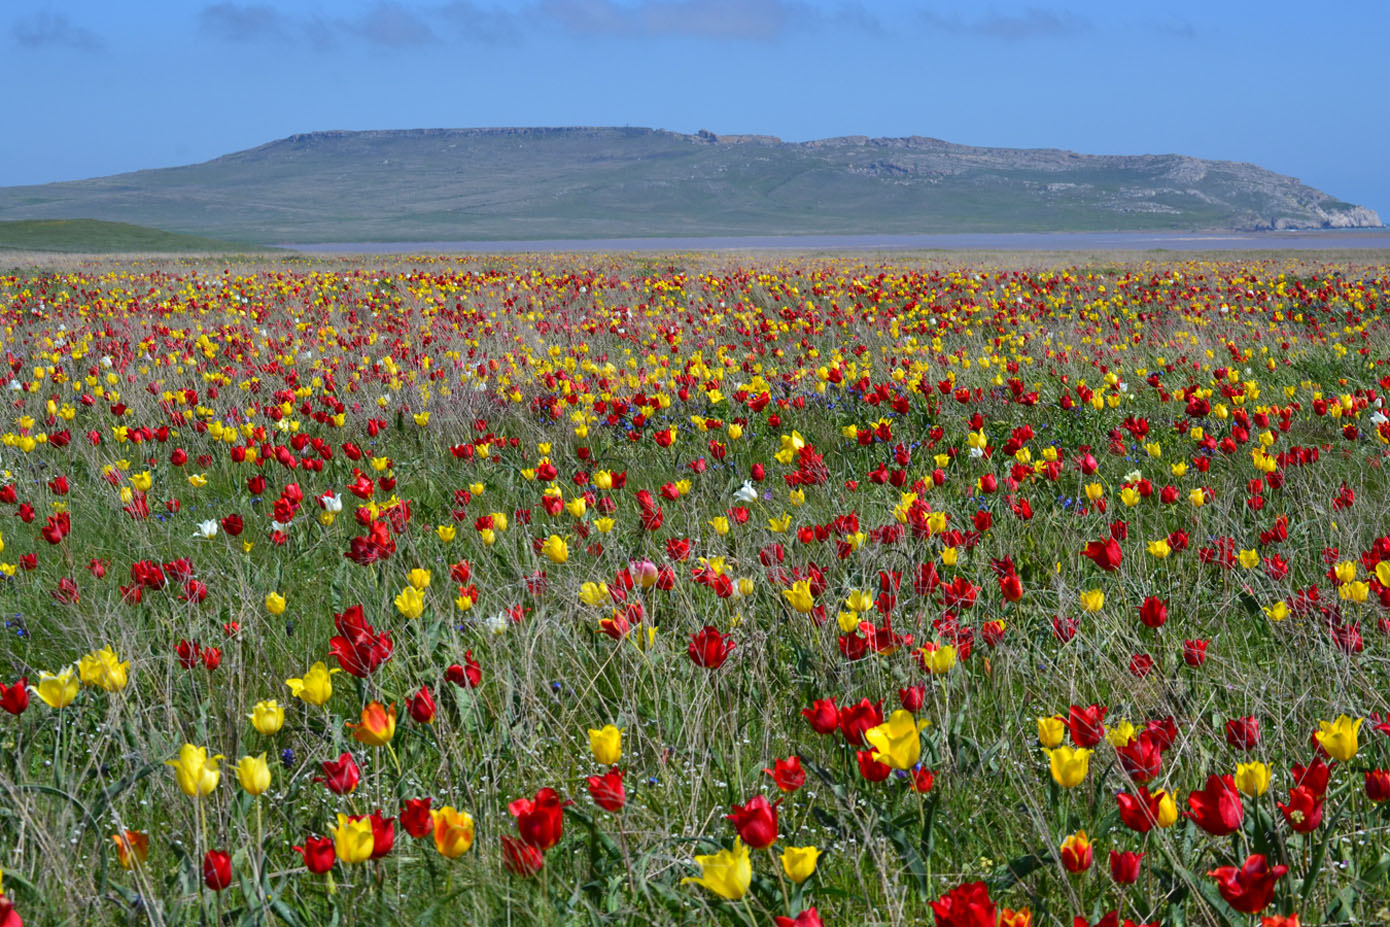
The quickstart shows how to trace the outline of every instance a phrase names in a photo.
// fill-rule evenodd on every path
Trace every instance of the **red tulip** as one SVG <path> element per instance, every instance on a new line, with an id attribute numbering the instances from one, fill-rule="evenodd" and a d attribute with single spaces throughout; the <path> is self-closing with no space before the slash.
<path id="1" fill-rule="evenodd" d="M 842 707 L 839 712 L 839 727 L 847 743 L 852 746 L 863 746 L 862 734 L 869 729 L 884 722 L 880 703 L 871 703 L 866 697 L 858 703 Z"/>
<path id="2" fill-rule="evenodd" d="M 614 812 L 620 811 L 625 804 L 626 798 L 622 771 L 615 765 L 607 772 L 601 775 L 587 777 L 588 790 L 595 803 L 607 811 Z"/>
<path id="3" fill-rule="evenodd" d="M 1161 770 L 1162 756 L 1162 749 L 1158 740 L 1153 734 L 1146 730 L 1142 732 L 1124 747 L 1116 748 L 1122 769 L 1136 784 L 1144 784 L 1156 777 Z"/>
<path id="4" fill-rule="evenodd" d="M 779 789 L 784 792 L 791 793 L 797 791 L 805 782 L 806 774 L 802 766 L 800 757 L 795 755 L 784 759 L 776 759 L 772 768 L 764 768 L 763 771 L 771 776 Z"/>
<path id="5" fill-rule="evenodd" d="M 18 715 L 27 709 L 29 703 L 28 676 L 19 678 L 17 682 L 9 686 L 0 682 L 0 708 L 12 715 Z"/>
<path id="6" fill-rule="evenodd" d="M 374 842 L 371 859 L 379 859 L 390 853 L 394 845 L 395 835 L 395 818 L 383 818 L 379 808 L 370 817 Z"/>
<path id="7" fill-rule="evenodd" d="M 1260 723 L 1258 719 L 1252 716 L 1228 720 L 1225 725 L 1225 734 L 1227 743 L 1233 748 L 1241 750 L 1250 750 L 1257 746 L 1261 739 Z"/>
<path id="8" fill-rule="evenodd" d="M 322 782 L 329 790 L 338 795 L 350 794 L 356 787 L 360 779 L 360 770 L 350 753 L 344 751 L 337 760 L 322 761 L 321 766 L 325 776 L 314 777 L 314 782 Z"/>
<path id="9" fill-rule="evenodd" d="M 534 799 L 520 798 L 509 803 L 508 809 L 517 819 L 517 825 L 522 839 L 529 845 L 541 850 L 547 850 L 555 845 L 561 837 L 563 824 L 563 808 L 573 802 L 568 800 L 562 801 L 554 789 L 547 787 L 539 790 Z"/>
<path id="10" fill-rule="evenodd" d="M 997 910 L 984 882 L 973 882 L 957 886 L 930 904 L 933 912 L 936 927 L 995 927 L 997 919 Z"/>
<path id="11" fill-rule="evenodd" d="M 508 871 L 517 876 L 524 878 L 534 877 L 543 868 L 544 862 L 542 851 L 534 846 L 529 845 L 525 842 L 510 835 L 501 836 L 504 865 Z"/>
<path id="12" fill-rule="evenodd" d="M 1370 801 L 1377 804 L 1390 800 L 1390 771 L 1382 769 L 1368 770 L 1364 773 L 1364 782 L 1365 794 Z"/>
<path id="13" fill-rule="evenodd" d="M 320 874 L 330 871 L 333 866 L 336 858 L 334 840 L 328 837 L 308 836 L 303 846 L 294 846 L 293 849 L 301 853 L 309 873 Z"/>
<path id="14" fill-rule="evenodd" d="M 1255 914 L 1263 910 L 1270 902 L 1277 881 L 1288 871 L 1288 867 L 1283 865 L 1269 866 L 1267 859 L 1263 854 L 1251 854 L 1241 867 L 1225 866 L 1209 871 L 1208 875 L 1216 880 L 1219 892 L 1231 907 L 1242 913 Z"/>
<path id="15" fill-rule="evenodd" d="M 1113 537 L 1100 541 L 1090 541 L 1082 554 L 1089 558 L 1103 571 L 1110 572 L 1119 568 L 1123 560 L 1122 550 L 1117 540 Z"/>
<path id="16" fill-rule="evenodd" d="M 1183 657 L 1186 664 L 1192 667 L 1199 667 L 1205 662 L 1207 649 L 1209 641 L 1205 639 L 1183 640 Z"/>
<path id="17" fill-rule="evenodd" d="M 407 710 L 411 719 L 417 723 L 424 724 L 434 723 L 436 713 L 436 705 L 428 685 L 422 685 L 417 693 L 407 698 Z"/>
<path id="18" fill-rule="evenodd" d="M 836 731 L 839 725 L 839 711 L 832 698 L 816 700 L 810 708 L 801 709 L 801 713 L 815 732 L 822 735 L 830 734 Z"/>
<path id="19" fill-rule="evenodd" d="M 1142 858 L 1145 854 L 1141 852 L 1137 853 L 1132 851 L 1118 852 L 1112 849 L 1109 853 L 1109 861 L 1112 878 L 1117 884 L 1132 884 L 1138 880 Z"/>
<path id="20" fill-rule="evenodd" d="M 231 858 L 226 852 L 215 850 L 209 850 L 205 855 L 202 866 L 204 883 L 211 890 L 219 892 L 227 888 L 231 883 L 232 877 Z"/>
<path id="21" fill-rule="evenodd" d="M 1243 803 L 1230 775 L 1209 775 L 1205 789 L 1191 792 L 1187 800 L 1190 810 L 1182 813 L 1204 830 L 1215 836 L 1224 836 L 1235 832 L 1240 826 L 1243 819 Z"/>
<path id="22" fill-rule="evenodd" d="M 1322 794 L 1317 793 L 1307 786 L 1295 786 L 1290 791 L 1289 803 L 1276 802 L 1290 828 L 1299 833 L 1308 833 L 1318 828 L 1322 821 L 1324 807 Z"/>
<path id="23" fill-rule="evenodd" d="M 721 667 L 736 644 L 732 639 L 725 636 L 716 627 L 707 625 L 699 632 L 692 635 L 688 649 L 689 657 L 694 664 L 712 670 Z"/>
<path id="24" fill-rule="evenodd" d="M 876 761 L 872 759 L 873 751 L 857 751 L 856 755 L 861 775 L 868 782 L 880 782 L 887 778 L 892 772 L 892 768 L 886 764 Z"/>
<path id="25" fill-rule="evenodd" d="M 1109 708 L 1093 704 L 1084 708 L 1074 705 L 1069 708 L 1068 725 L 1072 740 L 1079 747 L 1092 748 L 1103 739 L 1105 732 L 1103 720 Z"/>
<path id="26" fill-rule="evenodd" d="M 431 835 L 434 826 L 430 808 L 432 799 L 427 797 L 422 799 L 412 799 L 406 800 L 399 814 L 399 820 L 403 828 L 409 836 L 418 839 Z"/>
<path id="27" fill-rule="evenodd" d="M 818 913 L 814 906 L 798 913 L 795 917 L 779 916 L 774 917 L 774 927 L 824 927 Z"/>
<path id="28" fill-rule="evenodd" d="M 1166 602 L 1154 596 L 1147 596 L 1139 610 L 1139 617 L 1142 623 L 1147 627 L 1156 629 L 1162 626 L 1167 620 L 1167 607 Z"/>
<path id="29" fill-rule="evenodd" d="M 731 814 L 725 816 L 732 823 L 745 844 L 754 849 L 765 849 L 777 840 L 778 809 L 781 799 L 769 804 L 764 796 L 758 795 L 743 805 L 733 805 Z"/>

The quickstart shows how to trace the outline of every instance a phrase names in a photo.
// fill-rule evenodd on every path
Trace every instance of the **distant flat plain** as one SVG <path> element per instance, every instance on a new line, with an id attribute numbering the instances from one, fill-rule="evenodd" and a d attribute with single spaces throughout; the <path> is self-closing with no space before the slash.
<path id="1" fill-rule="evenodd" d="M 348 254 L 535 253 L 594 252 L 825 251 L 910 251 L 917 250 L 1085 252 L 1116 251 L 1299 251 L 1390 250 L 1390 228 L 1354 230 L 1314 230 L 1279 232 L 1161 232 L 997 233 L 845 235 L 590 239 L 560 239 L 521 241 L 452 241 L 287 243 L 279 246 L 293 251 Z"/>

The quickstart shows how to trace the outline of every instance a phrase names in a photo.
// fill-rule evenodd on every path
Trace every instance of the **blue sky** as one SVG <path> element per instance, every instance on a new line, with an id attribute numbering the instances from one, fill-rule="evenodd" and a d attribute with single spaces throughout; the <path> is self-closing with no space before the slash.
<path id="1" fill-rule="evenodd" d="M 521 125 L 642 125 L 682 131 L 753 132 L 800 140 L 839 135 L 932 136 L 966 144 L 1066 148 L 1089 153 L 1179 153 L 1257 163 L 1390 216 L 1390 78 L 1380 56 L 1390 27 L 1390 2 L 1318 3 L 1174 0 L 1035 2 L 775 0 L 287 0 L 273 3 L 184 0 L 6 0 L 0 7 L 0 73 L 6 130 L 0 140 L 0 185 L 55 181 L 194 162 L 310 130 Z"/>

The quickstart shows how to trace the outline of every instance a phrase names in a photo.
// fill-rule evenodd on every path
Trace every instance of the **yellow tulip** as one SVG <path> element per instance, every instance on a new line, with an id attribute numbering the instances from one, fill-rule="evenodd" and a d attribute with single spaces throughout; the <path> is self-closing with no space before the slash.
<path id="1" fill-rule="evenodd" d="M 594 524 L 595 529 L 600 533 L 605 534 L 610 533 L 615 524 L 615 519 L 606 517 L 595 519 Z"/>
<path id="2" fill-rule="evenodd" d="M 456 533 L 456 527 L 451 524 L 441 524 L 436 527 L 436 534 L 443 543 L 450 543 L 455 539 Z"/>
<path id="3" fill-rule="evenodd" d="M 328 669 L 323 661 L 318 661 L 300 678 L 287 679 L 286 684 L 291 690 L 293 696 L 311 705 L 320 706 L 324 705 L 332 695 L 332 675 L 341 671 L 339 668 Z"/>
<path id="4" fill-rule="evenodd" d="M 1339 716 L 1333 721 L 1319 721 L 1320 730 L 1315 735 L 1320 745 L 1333 759 L 1345 763 L 1355 757 L 1359 749 L 1358 738 L 1359 729 L 1365 718 L 1353 719 L 1344 714 Z"/>
<path id="5" fill-rule="evenodd" d="M 803 847 L 786 846 L 781 855 L 781 864 L 788 878 L 795 883 L 800 884 L 807 880 L 815 871 L 821 850 L 812 845 Z"/>
<path id="6" fill-rule="evenodd" d="M 1151 793 L 1158 803 L 1157 812 L 1155 819 L 1158 826 L 1165 829 L 1173 826 L 1178 818 L 1178 809 L 1175 800 L 1171 794 L 1165 790 L 1159 790 Z"/>
<path id="7" fill-rule="evenodd" d="M 1168 557 L 1171 552 L 1171 547 L 1166 539 L 1160 539 L 1148 542 L 1147 549 L 1148 553 L 1156 558 L 1161 559 Z"/>
<path id="8" fill-rule="evenodd" d="M 888 721 L 866 731 L 863 736 L 865 741 L 874 748 L 872 759 L 896 769 L 905 770 L 911 769 L 919 761 L 921 748 L 920 733 L 928 724 L 927 720 L 916 721 L 911 713 L 903 709 L 897 709 L 890 717 Z"/>
<path id="9" fill-rule="evenodd" d="M 108 646 L 84 656 L 79 660 L 79 673 L 83 684 L 99 687 L 109 692 L 121 691 L 127 685 L 128 679 L 127 672 L 130 665 L 129 661 L 120 662 L 112 648 Z"/>
<path id="10" fill-rule="evenodd" d="M 1270 767 L 1262 762 L 1257 761 L 1238 764 L 1233 779 L 1235 785 L 1238 790 L 1248 796 L 1254 798 L 1265 794 L 1269 786 L 1271 774 Z"/>
<path id="11" fill-rule="evenodd" d="M 686 877 L 681 880 L 681 884 L 692 883 L 700 885 L 728 900 L 739 900 L 746 894 L 751 882 L 751 864 L 749 848 L 736 836 L 732 850 L 722 850 L 714 854 L 695 856 L 695 862 L 701 867 L 701 875 L 697 877 Z"/>
<path id="12" fill-rule="evenodd" d="M 1080 784 L 1088 774 L 1090 750 L 1063 745 L 1046 751 L 1049 757 L 1051 774 L 1058 785 L 1064 788 L 1072 788 Z"/>
<path id="13" fill-rule="evenodd" d="M 941 645 L 933 648 L 923 647 L 917 651 L 924 669 L 929 673 L 935 675 L 944 674 L 954 667 L 957 661 L 957 651 L 954 645 Z"/>
<path id="14" fill-rule="evenodd" d="M 41 670 L 39 683 L 31 689 L 44 702 L 52 708 L 61 709 L 70 704 L 76 697 L 79 687 L 78 679 L 72 668 L 67 668 L 54 675 Z"/>
<path id="15" fill-rule="evenodd" d="M 338 813 L 338 827 L 331 829 L 334 840 L 336 856 L 339 861 L 346 864 L 354 864 L 364 862 L 371 858 L 375 843 L 370 818 L 364 817 L 354 821 L 347 815 Z"/>
<path id="16" fill-rule="evenodd" d="M 260 733 L 267 736 L 274 735 L 282 728 L 284 721 L 284 710 L 276 700 L 261 700 L 253 708 L 253 712 L 250 717 L 254 728 Z"/>
<path id="17" fill-rule="evenodd" d="M 589 729 L 588 733 L 591 750 L 597 762 L 605 766 L 610 766 L 618 763 L 622 755 L 621 746 L 621 730 L 611 723 L 600 729 Z"/>
<path id="18" fill-rule="evenodd" d="M 542 552 L 552 563 L 561 564 L 567 562 L 569 555 L 569 547 L 562 537 L 552 534 L 546 540 L 542 548 Z"/>
<path id="19" fill-rule="evenodd" d="M 789 528 L 791 519 L 789 514 L 784 513 L 782 516 L 768 519 L 768 525 L 770 530 L 775 533 L 785 533 Z"/>
<path id="20" fill-rule="evenodd" d="M 872 596 L 868 592 L 861 590 L 854 590 L 845 600 L 846 607 L 851 610 L 857 612 L 866 612 L 874 608 L 874 601 Z"/>
<path id="21" fill-rule="evenodd" d="M 135 491 L 148 492 L 152 485 L 152 477 L 149 471 L 143 471 L 143 472 L 131 475 L 130 478 L 131 485 Z"/>
<path id="22" fill-rule="evenodd" d="M 244 790 L 252 796 L 258 796 L 266 791 L 271 783 L 271 773 L 266 760 L 266 755 L 263 751 L 258 757 L 244 756 L 237 765 L 236 770 L 239 782 Z"/>
<path id="23" fill-rule="evenodd" d="M 431 579 L 430 571 L 420 568 L 415 568 L 410 571 L 408 578 L 409 584 L 416 590 L 422 591 L 429 587 Z"/>
<path id="24" fill-rule="evenodd" d="M 283 614 L 286 609 L 286 598 L 277 592 L 273 591 L 266 594 L 265 599 L 265 606 L 267 611 L 271 614 L 277 616 Z"/>
<path id="25" fill-rule="evenodd" d="M 424 606 L 424 599 L 420 590 L 412 585 L 408 585 L 395 597 L 394 602 L 400 614 L 409 619 L 416 619 L 421 616 Z"/>
<path id="26" fill-rule="evenodd" d="M 1105 600 L 1105 596 L 1103 591 L 1099 589 L 1092 589 L 1080 593 L 1079 598 L 1082 608 L 1087 612 L 1098 612 L 1103 608 Z"/>
<path id="27" fill-rule="evenodd" d="M 1345 582 L 1337 588 L 1341 599 L 1355 603 L 1364 603 L 1368 599 L 1370 588 L 1368 583 L 1360 581 Z"/>
<path id="28" fill-rule="evenodd" d="M 181 749 L 177 759 L 166 761 L 166 765 L 173 767 L 177 784 L 186 795 L 197 798 L 211 793 L 220 782 L 220 772 L 217 762 L 222 756 L 208 757 L 206 748 L 185 744 Z"/>
<path id="29" fill-rule="evenodd" d="M 810 582 L 806 580 L 798 580 L 793 583 L 791 588 L 782 591 L 783 596 L 795 611 L 803 614 L 810 613 L 814 607 L 814 599 L 810 590 Z"/>
<path id="30" fill-rule="evenodd" d="M 1251 549 L 1240 550 L 1237 558 L 1241 567 L 1245 569 L 1252 569 L 1258 565 L 1260 561 L 1260 556 L 1257 550 Z"/>
<path id="31" fill-rule="evenodd" d="M 1067 732 L 1067 725 L 1064 719 L 1059 716 L 1037 718 L 1038 739 L 1044 748 L 1050 750 L 1057 747 L 1062 743 Z"/>
<path id="32" fill-rule="evenodd" d="M 1136 729 L 1134 725 L 1126 720 L 1122 720 L 1117 723 L 1108 727 L 1105 734 L 1106 741 L 1117 748 L 1121 748 L 1130 744 L 1136 738 Z"/>
<path id="33" fill-rule="evenodd" d="M 434 824 L 434 842 L 439 853 L 449 859 L 456 858 L 469 850 L 473 844 L 475 831 L 474 821 L 466 811 L 458 811 L 449 805 L 432 812 L 432 817 Z"/>
<path id="34" fill-rule="evenodd" d="M 202 488 L 207 484 L 208 480 L 204 474 L 195 474 L 188 476 L 187 481 L 192 488 Z"/>

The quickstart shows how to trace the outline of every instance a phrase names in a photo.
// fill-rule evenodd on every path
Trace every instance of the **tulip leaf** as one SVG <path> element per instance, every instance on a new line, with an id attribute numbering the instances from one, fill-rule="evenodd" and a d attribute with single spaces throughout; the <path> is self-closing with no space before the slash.
<path id="1" fill-rule="evenodd" d="M 1047 858 L 1042 854 L 1036 853 L 1029 853 L 1012 860 L 996 868 L 988 880 L 991 887 L 997 890 L 1007 889 L 1015 885 L 1044 866 Z"/>

